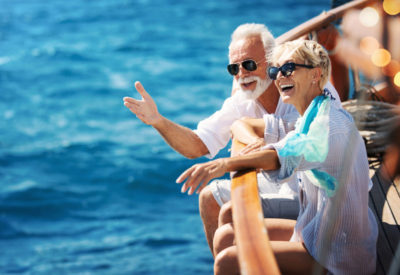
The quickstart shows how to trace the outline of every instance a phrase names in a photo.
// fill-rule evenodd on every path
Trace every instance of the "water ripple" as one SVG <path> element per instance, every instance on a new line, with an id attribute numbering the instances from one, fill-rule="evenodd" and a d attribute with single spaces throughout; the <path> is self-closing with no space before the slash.
<path id="1" fill-rule="evenodd" d="M 165 247 L 174 246 L 178 246 L 185 245 L 190 243 L 190 240 L 180 239 L 176 239 L 166 238 L 160 239 L 150 238 L 146 240 L 145 239 L 144 244 L 147 246 L 155 248 Z"/>
<path id="2" fill-rule="evenodd" d="M 162 115 L 189 128 L 195 128 L 198 121 L 207 117 L 220 107 L 229 94 L 232 80 L 226 69 L 230 35 L 237 25 L 247 22 L 265 23 L 276 36 L 329 8 L 330 1 L 306 1 L 284 0 L 279 2 L 226 0 L 183 1 L 145 0 L 83 1 L 77 0 L 0 1 L 0 248 L 8 248 L 0 251 L 0 273 L 53 274 L 212 274 L 212 258 L 206 243 L 198 211 L 198 197 L 180 193 L 180 185 L 175 184 L 176 177 L 193 164 L 207 159 L 188 160 L 171 149 L 153 127 L 143 124 L 123 105 L 122 96 L 140 97 L 133 87 L 134 81 L 140 80 L 155 100 Z M 282 15 L 292 11 L 294 5 L 297 11 L 283 20 Z"/>

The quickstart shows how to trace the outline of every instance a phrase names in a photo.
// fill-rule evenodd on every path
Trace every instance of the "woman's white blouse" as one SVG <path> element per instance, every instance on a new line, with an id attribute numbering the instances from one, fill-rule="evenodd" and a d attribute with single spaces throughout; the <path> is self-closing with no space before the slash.
<path id="1" fill-rule="evenodd" d="M 327 158 L 323 163 L 308 162 L 301 156 L 294 161 L 293 157 L 281 157 L 278 152 L 285 146 L 286 138 L 276 143 L 268 145 L 267 148 L 274 148 L 277 152 L 281 166 L 279 170 L 263 172 L 268 180 L 285 181 L 296 174 L 299 185 L 299 193 L 300 211 L 291 241 L 303 242 L 311 255 L 332 274 L 371 274 L 375 273 L 376 257 L 376 244 L 378 232 L 376 219 L 368 206 L 368 192 L 371 186 L 368 162 L 364 143 L 356 128 L 352 118 L 345 110 L 331 106 L 329 116 L 329 149 Z M 337 179 L 340 187 L 334 196 L 328 197 L 325 191 L 314 185 L 308 177 L 306 171 L 315 168 L 328 173 Z M 292 165 L 297 162 L 297 166 Z"/>

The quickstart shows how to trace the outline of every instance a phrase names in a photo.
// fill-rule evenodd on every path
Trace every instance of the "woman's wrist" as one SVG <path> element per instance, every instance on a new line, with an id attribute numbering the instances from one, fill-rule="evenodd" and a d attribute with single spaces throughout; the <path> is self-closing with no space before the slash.
<path id="1" fill-rule="evenodd" d="M 254 137 L 252 141 L 252 144 L 260 143 L 258 144 L 263 143 L 264 143 L 264 138 L 262 137 L 257 137 L 259 136 L 255 137 Z"/>

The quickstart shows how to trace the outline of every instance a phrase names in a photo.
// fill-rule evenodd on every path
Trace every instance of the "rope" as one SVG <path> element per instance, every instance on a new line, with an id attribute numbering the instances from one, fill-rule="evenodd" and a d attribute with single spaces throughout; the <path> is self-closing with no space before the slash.
<path id="1" fill-rule="evenodd" d="M 381 160 L 384 153 L 387 147 L 389 135 L 395 129 L 396 122 L 400 121 L 400 106 L 380 101 L 355 99 L 356 100 L 350 100 L 342 103 L 343 108 L 349 112 L 353 116 L 360 134 L 364 139 L 370 163 L 371 164 Z"/>

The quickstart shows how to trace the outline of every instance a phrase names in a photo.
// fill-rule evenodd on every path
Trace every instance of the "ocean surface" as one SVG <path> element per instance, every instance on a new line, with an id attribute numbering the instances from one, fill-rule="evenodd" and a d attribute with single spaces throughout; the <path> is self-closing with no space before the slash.
<path id="1" fill-rule="evenodd" d="M 230 93 L 231 77 L 226 70 L 230 34 L 240 24 L 248 22 L 265 23 L 275 37 L 330 8 L 330 0 L 289 0 L 273 1 L 205 0 L 201 1 L 185 0 L 166 1 L 162 0 L 0 0 L 0 274 L 213 274 L 213 260 L 205 239 L 198 211 L 198 195 L 180 194 L 180 186 L 174 183 L 179 174 L 196 162 L 205 162 L 205 158 L 187 160 L 171 149 L 153 128 L 142 123 L 123 105 L 123 96 L 139 97 L 133 86 L 134 81 L 140 80 L 157 103 L 160 113 L 172 120 L 191 128 L 218 109 Z M 228 155 L 226 149 L 219 156 Z"/>

